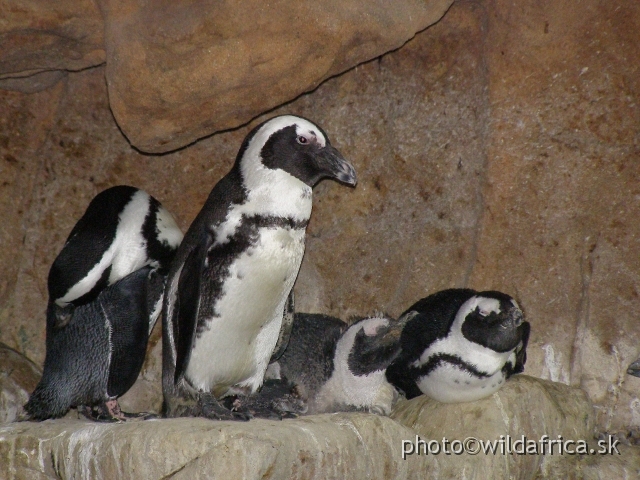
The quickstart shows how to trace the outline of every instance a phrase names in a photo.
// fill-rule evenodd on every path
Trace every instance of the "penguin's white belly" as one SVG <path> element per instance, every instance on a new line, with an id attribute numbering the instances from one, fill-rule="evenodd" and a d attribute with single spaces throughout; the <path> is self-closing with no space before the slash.
<path id="1" fill-rule="evenodd" d="M 329 412 L 342 406 L 366 407 L 383 412 L 386 416 L 390 413 L 394 398 L 394 389 L 386 380 L 383 370 L 373 372 L 367 375 L 358 376 L 345 372 L 345 368 L 334 372 L 331 377 L 320 389 L 316 395 L 310 402 L 308 413 L 318 413 Z"/>
<path id="2" fill-rule="evenodd" d="M 491 395 L 501 388 L 505 380 L 505 376 L 503 372 L 499 370 L 491 376 L 482 378 L 476 377 L 452 364 L 445 363 L 435 369 L 425 376 L 420 377 L 417 382 L 417 385 L 422 392 L 439 401 L 445 403 L 453 403 L 474 401 Z"/>
<path id="3" fill-rule="evenodd" d="M 215 305 L 216 316 L 207 320 L 207 327 L 196 339 L 185 375 L 193 386 L 204 391 L 211 391 L 217 396 L 235 392 L 232 388 L 256 391 L 262 383 L 266 367 L 277 342 L 282 322 L 285 303 L 297 276 L 304 252 L 305 229 L 260 228 L 258 242 L 240 255 L 229 267 L 229 273 L 224 282 L 222 294 Z"/>

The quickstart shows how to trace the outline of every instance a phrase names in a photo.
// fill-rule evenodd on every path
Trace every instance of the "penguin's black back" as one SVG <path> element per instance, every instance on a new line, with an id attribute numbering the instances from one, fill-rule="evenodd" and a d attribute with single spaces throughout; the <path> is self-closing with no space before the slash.
<path id="1" fill-rule="evenodd" d="M 340 319 L 321 314 L 296 313 L 293 324 L 288 346 L 278 361 L 280 365 L 281 376 L 298 385 L 304 385 L 310 393 L 317 391 L 331 376 L 334 368 L 333 361 L 338 340 L 347 328 L 347 324 Z"/>
<path id="2" fill-rule="evenodd" d="M 90 203 L 81 219 L 75 224 L 62 250 L 51 267 L 48 278 L 48 287 L 50 299 L 54 300 L 63 296 L 69 289 L 83 278 L 92 267 L 98 263 L 115 238 L 120 214 L 138 190 L 134 187 L 121 185 L 110 188 L 98 194 Z M 99 292 L 106 286 L 109 275 L 108 270 L 92 290 L 72 303 L 77 306 L 85 304 L 96 298 Z"/>
<path id="3" fill-rule="evenodd" d="M 33 419 L 41 420 L 63 416 L 73 406 L 92 403 L 103 398 L 108 376 L 109 338 L 108 328 L 98 301 L 75 308 L 69 322 L 63 327 L 47 331 L 47 348 L 42 378 L 24 408 Z M 48 317 L 54 315 L 55 306 L 51 301 L 48 310 Z"/>
<path id="4" fill-rule="evenodd" d="M 149 331 L 149 310 L 153 300 L 157 301 L 162 292 L 162 277 L 153 277 L 148 280 L 152 267 L 145 267 L 136 271 L 100 292 L 95 301 L 78 307 L 74 310 L 69 322 L 61 328 L 52 329 L 47 335 L 47 350 L 42 378 L 24 408 L 34 420 L 61 417 L 73 406 L 84 404 L 90 405 L 124 393 L 134 384 L 144 360 Z M 53 315 L 54 303 L 50 302 L 48 315 Z M 153 295 L 146 296 L 149 289 L 153 289 Z"/>
<path id="5" fill-rule="evenodd" d="M 403 330 L 401 337 L 402 357 L 414 360 L 418 358 L 427 347 L 435 341 L 448 335 L 457 313 L 462 305 L 477 292 L 471 289 L 447 289 L 431 295 L 418 301 L 404 312 L 403 316 L 411 312 L 419 312 L 416 316 L 409 320 Z"/>

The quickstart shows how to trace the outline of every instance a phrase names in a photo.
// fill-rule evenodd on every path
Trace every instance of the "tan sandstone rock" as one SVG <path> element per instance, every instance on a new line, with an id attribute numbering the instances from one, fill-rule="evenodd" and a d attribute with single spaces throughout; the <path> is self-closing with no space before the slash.
<path id="1" fill-rule="evenodd" d="M 52 2 L 44 0 L 0 0 L 0 88 L 7 88 L 31 92 L 47 88 L 61 79 L 64 71 L 76 71 L 103 63 L 105 59 L 103 19 L 94 1 L 88 0 L 75 1 L 59 0 Z"/>
<path id="2" fill-rule="evenodd" d="M 500 478 L 529 479 L 539 470 L 546 471 L 549 463 L 560 461 L 559 446 L 555 446 L 556 455 L 550 455 L 550 445 L 545 446 L 547 455 L 505 453 L 509 441 L 538 442 L 535 451 L 541 452 L 542 446 L 540 442 L 544 435 L 555 441 L 559 438 L 586 441 L 595 447 L 593 410 L 584 392 L 578 389 L 523 375 L 516 375 L 506 382 L 505 386 L 490 397 L 474 402 L 450 404 L 443 404 L 426 396 L 422 396 L 400 403 L 391 415 L 395 420 L 414 429 L 423 440 L 438 440 L 444 439 L 461 441 L 472 437 L 471 444 L 504 439 L 504 450 L 497 449 L 497 454 L 433 455 L 434 469 L 439 478 L 461 478 L 461 471 L 467 479 Z M 513 452 L 518 452 L 525 448 L 516 443 Z M 455 445 L 450 451 L 460 448 Z"/>
<path id="3" fill-rule="evenodd" d="M 417 434 L 426 439 L 463 439 L 469 436 L 492 441 L 502 434 L 523 435 L 537 439 L 542 433 L 561 434 L 568 438 L 588 438 L 593 426 L 593 411 L 583 392 L 567 386 L 520 376 L 511 380 L 496 394 L 484 401 L 457 405 L 443 404 L 422 397 L 402 404 L 391 418 L 365 414 L 326 414 L 281 421 L 253 420 L 249 422 L 218 422 L 201 419 L 168 419 L 132 422 L 125 424 L 98 424 L 85 421 L 66 419 L 37 423 L 27 422 L 0 426 L 0 477 L 127 479 L 191 478 L 284 479 L 405 479 L 409 478 L 472 479 L 531 479 L 545 462 L 553 463 L 559 456 L 467 455 L 411 455 L 403 459 L 403 441 L 414 442 Z M 535 413 L 531 411 L 528 400 L 536 401 Z"/>
<path id="4" fill-rule="evenodd" d="M 29 395 L 36 386 L 40 379 L 41 375 L 41 371 L 36 365 L 21 354 L 1 343 L 0 344 L 0 424 L 14 422 L 22 412 L 22 406 L 27 402 Z"/>
<path id="5" fill-rule="evenodd" d="M 129 140 L 135 147 L 148 152 L 164 152 L 176 149 L 214 132 L 236 127 L 264 112 L 317 87 L 321 82 L 358 64 L 400 47 L 417 32 L 439 20 L 453 0 L 402 0 L 390 6 L 386 1 L 350 2 L 341 0 L 319 1 L 302 0 L 298 2 L 249 0 L 240 2 L 204 0 L 186 3 L 167 0 L 143 3 L 126 0 L 99 0 L 105 13 L 107 56 L 107 79 L 111 107 L 118 123 Z"/>

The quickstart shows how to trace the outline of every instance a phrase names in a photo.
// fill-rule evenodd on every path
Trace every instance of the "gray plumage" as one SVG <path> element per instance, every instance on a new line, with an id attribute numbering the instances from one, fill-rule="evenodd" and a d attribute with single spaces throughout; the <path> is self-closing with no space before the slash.
<path id="1" fill-rule="evenodd" d="M 269 404 L 284 417 L 288 414 L 312 414 L 343 411 L 363 411 L 385 415 L 389 414 L 396 397 L 395 389 L 385 379 L 385 369 L 399 352 L 399 341 L 402 324 L 383 316 L 368 317 L 355 322 L 350 326 L 336 318 L 318 314 L 296 313 L 288 346 L 280 358 L 269 365 L 263 389 L 255 395 L 235 402 L 236 407 L 251 409 L 256 405 Z"/>

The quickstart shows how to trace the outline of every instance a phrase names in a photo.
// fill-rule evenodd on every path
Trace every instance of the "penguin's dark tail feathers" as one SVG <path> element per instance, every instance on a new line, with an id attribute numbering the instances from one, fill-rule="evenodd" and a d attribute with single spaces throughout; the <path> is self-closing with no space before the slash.
<path id="1" fill-rule="evenodd" d="M 41 381 L 36 387 L 34 391 L 31 395 L 28 401 L 24 406 L 25 414 L 20 416 L 19 420 L 24 421 L 33 420 L 40 421 L 52 418 L 58 418 L 63 416 L 70 410 L 71 404 L 62 393 L 48 384 L 45 384 Z"/>

